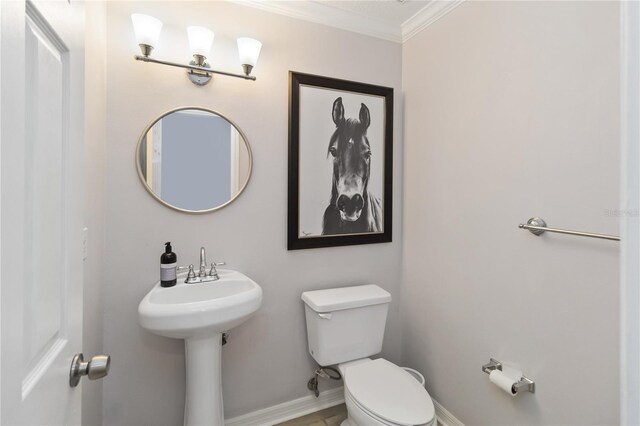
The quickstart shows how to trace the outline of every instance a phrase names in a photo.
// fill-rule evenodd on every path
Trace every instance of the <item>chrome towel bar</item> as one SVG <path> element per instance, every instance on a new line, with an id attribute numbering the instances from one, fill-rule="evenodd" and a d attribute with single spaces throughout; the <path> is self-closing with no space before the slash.
<path id="1" fill-rule="evenodd" d="M 526 224 L 520 224 L 519 228 L 528 230 L 537 237 L 545 232 L 550 232 L 571 235 L 616 241 L 620 241 L 620 236 L 584 232 L 546 227 L 546 223 L 542 218 L 534 217 L 529 219 Z"/>

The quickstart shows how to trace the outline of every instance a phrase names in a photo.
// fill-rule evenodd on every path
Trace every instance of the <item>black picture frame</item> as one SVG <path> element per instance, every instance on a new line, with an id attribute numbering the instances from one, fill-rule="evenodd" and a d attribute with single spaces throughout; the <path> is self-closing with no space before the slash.
<path id="1" fill-rule="evenodd" d="M 343 246 L 392 242 L 393 173 L 393 112 L 394 92 L 393 88 L 290 71 L 289 76 L 289 130 L 288 171 L 288 250 Z M 300 111 L 301 106 L 300 89 L 302 85 L 336 92 L 336 96 L 346 96 L 350 93 L 356 95 L 360 94 L 381 97 L 384 103 L 384 127 L 383 131 L 384 139 L 382 144 L 384 148 L 382 167 L 384 176 L 382 183 L 383 192 L 381 196 L 383 232 L 348 233 L 333 235 L 319 235 L 310 237 L 300 236 L 300 151 L 301 143 L 310 142 L 301 140 L 300 129 Z M 330 135 L 318 135 L 322 140 L 312 142 L 323 143 L 328 148 Z M 328 206 L 331 200 L 331 188 L 327 188 L 327 194 L 318 194 L 319 197 L 326 197 Z M 327 116 L 319 118 L 331 121 L 331 110 L 327 110 Z"/>

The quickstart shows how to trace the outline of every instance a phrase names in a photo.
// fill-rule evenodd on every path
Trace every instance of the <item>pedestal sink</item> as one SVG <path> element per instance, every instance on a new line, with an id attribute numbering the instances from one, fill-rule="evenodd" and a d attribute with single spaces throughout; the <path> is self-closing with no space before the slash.
<path id="1" fill-rule="evenodd" d="M 143 299 L 139 306 L 139 321 L 141 326 L 147 330 L 165 337 L 185 340 L 186 377 L 185 415 L 184 425 L 224 425 L 221 379 L 221 349 L 222 333 L 229 330 L 245 321 L 260 307 L 262 299 L 262 291 L 259 285 L 238 271 L 218 269 L 219 280 L 211 282 L 188 284 L 184 283 L 186 274 L 179 274 L 178 283 L 174 287 L 164 288 L 158 282 Z"/>

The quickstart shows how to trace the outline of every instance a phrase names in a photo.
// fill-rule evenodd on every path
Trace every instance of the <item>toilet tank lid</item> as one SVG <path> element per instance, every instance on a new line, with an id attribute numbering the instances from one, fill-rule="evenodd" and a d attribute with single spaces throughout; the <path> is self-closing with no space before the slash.
<path id="1" fill-rule="evenodd" d="M 317 312 L 330 312 L 334 311 L 381 304 L 390 303 L 392 299 L 390 293 L 376 285 L 362 285 L 356 286 L 302 292 L 302 300 L 312 309 Z"/>

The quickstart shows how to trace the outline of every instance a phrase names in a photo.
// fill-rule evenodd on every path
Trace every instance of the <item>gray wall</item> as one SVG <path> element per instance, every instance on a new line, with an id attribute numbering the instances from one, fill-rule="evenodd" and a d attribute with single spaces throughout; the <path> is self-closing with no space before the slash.
<path id="1" fill-rule="evenodd" d="M 108 265 L 104 257 L 105 223 L 105 157 L 106 125 L 106 2 L 85 2 L 86 20 L 85 87 L 85 225 L 89 231 L 87 258 L 84 263 L 83 324 L 83 350 L 85 358 L 103 353 L 103 305 L 104 293 L 108 288 L 104 279 L 103 267 Z M 81 384 L 82 390 L 82 425 L 102 425 L 103 380 L 95 381 L 82 380 Z"/>
<path id="2" fill-rule="evenodd" d="M 405 171 L 404 236 L 403 324 L 404 362 L 424 372 L 431 395 L 466 424 L 618 424 L 619 243 L 548 234 L 538 238 L 516 226 L 536 214 L 553 226 L 615 234 L 619 233 L 615 211 L 619 205 L 619 4 L 615 2 L 466 2 L 403 45 L 403 90 L 405 94 Z M 519 367 L 537 382 L 536 394 L 512 398 L 493 386 L 479 368 L 492 357 Z"/>
<path id="3" fill-rule="evenodd" d="M 104 347 L 113 357 L 113 369 L 104 384 L 104 424 L 141 425 L 182 424 L 184 397 L 184 350 L 181 342 L 152 335 L 138 327 L 137 304 L 158 279 L 159 258 L 165 241 L 171 241 L 181 264 L 196 263 L 200 245 L 207 247 L 209 256 L 247 274 L 262 286 L 265 296 L 261 310 L 245 324 L 233 330 L 223 353 L 223 380 L 226 417 L 231 417 L 310 394 L 305 387 L 315 365 L 307 352 L 304 316 L 300 295 L 304 290 L 376 282 L 393 294 L 383 355 L 393 361 L 400 362 L 400 340 L 399 301 L 400 297 L 402 174 L 401 45 L 222 2 L 109 2 L 108 7 L 107 85 L 106 230 L 104 296 Z M 394 143 L 394 243 L 290 252 L 286 250 L 288 73 L 289 69 L 394 87 L 396 92 Z M 134 162 L 136 142 L 145 126 L 167 110 L 188 104 L 215 109 L 231 119 L 245 132 L 254 154 L 254 170 L 246 191 L 232 204 L 213 214 L 188 215 L 163 207 L 147 193 L 137 177 Z M 255 72 L 256 83 L 217 75 L 207 87 L 196 87 L 186 77 L 184 70 L 133 61 L 132 56 L 137 50 L 130 19 L 131 12 L 150 13 L 165 22 L 160 42 L 153 55 L 172 60 L 188 60 L 188 43 L 185 28 L 189 25 L 207 25 L 216 33 L 212 62 L 224 70 L 239 71 L 235 38 L 244 34 L 260 39 L 265 45 Z"/>

